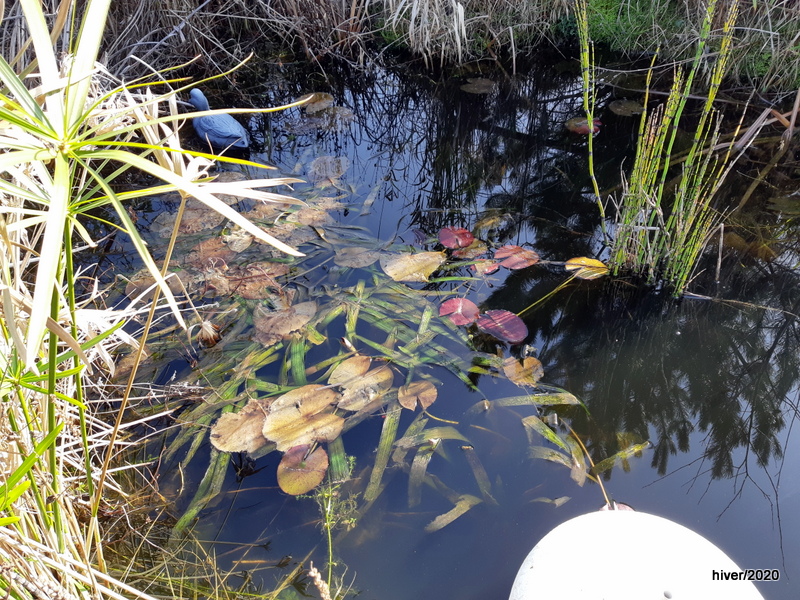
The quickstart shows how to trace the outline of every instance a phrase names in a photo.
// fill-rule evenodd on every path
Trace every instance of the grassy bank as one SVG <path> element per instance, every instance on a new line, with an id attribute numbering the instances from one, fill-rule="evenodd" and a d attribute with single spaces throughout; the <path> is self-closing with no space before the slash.
<path id="1" fill-rule="evenodd" d="M 401 50 L 432 65 L 462 63 L 478 59 L 512 59 L 534 53 L 542 44 L 569 45 L 577 43 L 577 29 L 572 11 L 574 2 L 563 0 L 530 0 L 523 2 L 498 2 L 491 0 L 435 0 L 423 3 L 416 0 L 356 0 L 321 3 L 314 0 L 253 1 L 229 0 L 221 5 L 170 0 L 161 4 L 161 10 L 151 10 L 145 0 L 120 0 L 114 3 L 105 45 L 108 64 L 113 72 L 128 76 L 145 71 L 135 56 L 160 69 L 199 55 L 197 66 L 216 72 L 225 70 L 254 51 L 272 50 L 297 51 L 307 59 L 319 60 L 332 55 L 364 65 L 387 50 Z M 695 56 L 707 3 L 702 0 L 589 0 L 588 5 L 589 32 L 592 39 L 616 52 L 634 56 L 658 51 L 662 60 L 685 60 Z M 740 15 L 731 55 L 730 77 L 741 84 L 764 90 L 795 90 L 800 84 L 800 9 L 794 1 L 780 0 L 772 2 L 740 2 Z M 712 32 L 718 31 L 722 23 L 713 23 Z M 708 52 L 717 51 L 712 40 Z"/>

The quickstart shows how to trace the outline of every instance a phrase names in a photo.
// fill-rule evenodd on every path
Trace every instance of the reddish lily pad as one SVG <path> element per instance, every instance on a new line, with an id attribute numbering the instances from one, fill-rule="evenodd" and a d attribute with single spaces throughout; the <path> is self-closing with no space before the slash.
<path id="1" fill-rule="evenodd" d="M 589 135 L 590 130 L 587 119 L 583 117 L 576 117 L 566 121 L 565 126 L 569 131 L 581 135 Z M 591 130 L 592 133 L 598 133 L 602 124 L 600 120 L 594 118 Z"/>
<path id="2" fill-rule="evenodd" d="M 321 446 L 306 456 L 311 445 L 303 444 L 291 448 L 285 453 L 277 469 L 277 478 L 280 489 L 289 495 L 299 495 L 307 493 L 319 485 L 325 478 L 329 462 L 328 455 Z"/>
<path id="3" fill-rule="evenodd" d="M 440 316 L 447 316 L 456 325 L 468 325 L 474 322 L 478 318 L 479 310 L 477 306 L 470 300 L 463 298 L 453 298 L 446 301 L 440 306 L 439 313 Z"/>
<path id="4" fill-rule="evenodd" d="M 533 265 L 539 262 L 540 258 L 538 254 L 530 249 L 526 249 L 516 245 L 507 245 L 498 249 L 495 253 L 495 259 L 502 259 L 499 265 L 512 270 L 522 269 Z"/>
<path id="5" fill-rule="evenodd" d="M 493 260 L 487 259 L 479 259 L 470 267 L 476 274 L 481 275 L 488 275 L 494 273 L 498 270 L 500 265 Z"/>
<path id="6" fill-rule="evenodd" d="M 514 344 L 522 342 L 528 336 L 528 331 L 524 322 L 515 314 L 505 310 L 490 310 L 479 316 L 477 320 L 477 327 L 483 332 L 492 335 L 500 340 Z"/>
<path id="7" fill-rule="evenodd" d="M 472 233 L 468 229 L 457 227 L 444 227 L 439 231 L 438 238 L 441 244 L 450 249 L 454 249 L 465 248 L 471 245 L 475 239 Z"/>

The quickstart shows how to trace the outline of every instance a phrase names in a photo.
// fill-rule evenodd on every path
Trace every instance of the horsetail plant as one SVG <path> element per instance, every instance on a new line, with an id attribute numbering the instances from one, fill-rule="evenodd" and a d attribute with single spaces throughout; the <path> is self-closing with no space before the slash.
<path id="1" fill-rule="evenodd" d="M 708 3 L 696 53 L 688 73 L 677 67 L 671 89 L 666 102 L 651 112 L 647 111 L 647 96 L 640 124 L 639 137 L 634 165 L 628 180 L 624 182 L 622 196 L 616 203 L 616 223 L 609 265 L 613 274 L 628 272 L 641 276 L 647 284 L 664 283 L 677 296 L 684 292 L 703 249 L 722 216 L 711 207 L 711 202 L 736 159 L 731 159 L 735 138 L 726 145 L 722 157 L 716 154 L 720 137 L 720 119 L 713 105 L 721 82 L 726 73 L 738 11 L 737 1 L 730 5 L 724 18 L 716 60 L 710 74 L 709 91 L 702 107 L 690 148 L 682 160 L 674 161 L 672 153 L 680 123 L 696 77 L 706 59 L 712 24 L 717 12 L 717 0 Z M 681 169 L 671 205 L 667 205 L 667 181 L 670 171 L 677 163 Z"/>

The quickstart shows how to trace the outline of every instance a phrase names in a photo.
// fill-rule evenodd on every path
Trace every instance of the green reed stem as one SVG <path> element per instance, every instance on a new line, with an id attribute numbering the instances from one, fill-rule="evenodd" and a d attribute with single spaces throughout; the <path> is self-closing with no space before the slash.
<path id="1" fill-rule="evenodd" d="M 583 105 L 588 127 L 588 168 L 590 179 L 592 183 L 593 194 L 599 210 L 603 235 L 607 237 L 605 214 L 605 210 L 596 177 L 593 157 L 594 119 L 594 110 L 596 102 L 596 93 L 594 63 L 594 47 L 589 36 L 588 19 L 588 8 L 586 0 L 578 0 L 575 7 L 575 14 L 578 30 L 582 79 Z"/>

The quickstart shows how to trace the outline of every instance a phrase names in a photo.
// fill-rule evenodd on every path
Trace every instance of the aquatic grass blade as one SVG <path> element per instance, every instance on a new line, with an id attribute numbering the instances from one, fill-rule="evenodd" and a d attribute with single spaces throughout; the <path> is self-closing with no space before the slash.
<path id="1" fill-rule="evenodd" d="M 381 483 L 384 472 L 388 464 L 396 438 L 400 417 L 403 410 L 398 401 L 395 400 L 389 404 L 382 427 L 376 457 L 364 495 L 365 500 L 369 502 L 375 500 L 378 496 L 381 490 Z"/>

